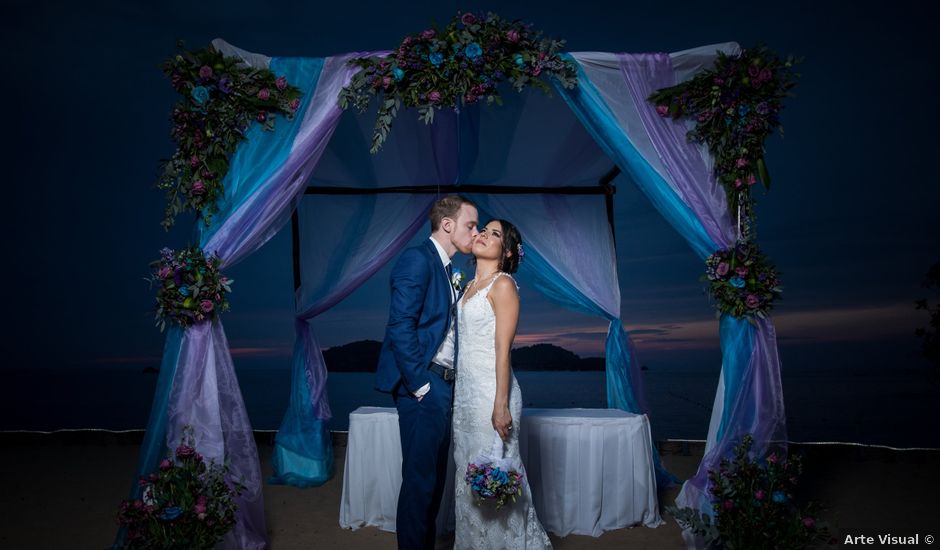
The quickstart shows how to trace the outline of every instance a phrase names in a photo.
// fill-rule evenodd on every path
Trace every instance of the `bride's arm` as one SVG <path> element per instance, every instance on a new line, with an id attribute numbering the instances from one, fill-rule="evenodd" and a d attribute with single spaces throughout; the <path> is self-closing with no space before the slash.
<path id="1" fill-rule="evenodd" d="M 505 441 L 509 436 L 509 432 L 513 422 L 509 408 L 509 396 L 511 376 L 510 365 L 510 354 L 517 326 L 519 314 L 519 299 L 516 287 L 511 278 L 507 277 L 498 277 L 486 298 L 491 302 L 495 316 L 496 394 L 492 419 L 493 427 Z"/>

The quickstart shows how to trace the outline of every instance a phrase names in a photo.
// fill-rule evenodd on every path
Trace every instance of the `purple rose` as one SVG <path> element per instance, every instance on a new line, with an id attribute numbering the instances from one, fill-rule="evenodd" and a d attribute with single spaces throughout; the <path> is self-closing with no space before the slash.
<path id="1" fill-rule="evenodd" d="M 669 110 L 668 106 L 664 105 L 660 105 L 656 106 L 656 111 L 659 115 L 664 117 L 668 115 L 669 114 Z"/>
<path id="2" fill-rule="evenodd" d="M 209 300 L 202 300 L 200 303 L 200 308 L 203 312 L 208 313 L 212 311 L 214 307 L 212 302 Z"/>
<path id="3" fill-rule="evenodd" d="M 217 86 L 220 91 L 225 94 L 230 94 L 232 90 L 231 85 L 231 80 L 227 77 L 223 77 L 218 81 Z"/>
<path id="4" fill-rule="evenodd" d="M 192 155 L 190 161 L 191 167 L 193 168 L 197 167 L 200 161 L 199 157 L 196 155 Z"/>
<path id="5" fill-rule="evenodd" d="M 761 489 L 759 489 L 753 493 L 756 500 L 760 501 L 764 499 L 766 495 L 765 491 Z"/>
<path id="6" fill-rule="evenodd" d="M 748 308 L 753 309 L 757 308 L 760 304 L 760 300 L 756 295 L 752 294 L 748 294 L 745 301 Z"/>
<path id="7" fill-rule="evenodd" d="M 192 457 L 196 455 L 196 451 L 193 447 L 186 445 L 179 445 L 176 450 L 176 457 L 180 459 L 188 458 Z"/>
<path id="8" fill-rule="evenodd" d="M 264 111 L 259 111 L 256 116 L 256 120 L 260 123 L 264 123 L 266 119 L 266 112 Z"/>
<path id="9" fill-rule="evenodd" d="M 519 32 L 514 29 L 512 30 L 511 30 L 506 33 L 506 37 L 509 42 L 514 43 L 518 42 L 520 38 L 520 36 Z"/>
<path id="10" fill-rule="evenodd" d="M 206 189 L 204 183 L 200 180 L 195 180 L 192 185 L 192 189 L 191 190 L 193 195 L 200 195 L 204 194 Z"/>
<path id="11" fill-rule="evenodd" d="M 726 510 L 731 510 L 734 506 L 733 500 L 727 499 L 723 502 L 723 508 Z"/>
<path id="12" fill-rule="evenodd" d="M 775 453 L 771 453 L 767 458 L 767 462 L 772 464 L 776 464 L 777 463 L 779 459 Z"/>
<path id="13" fill-rule="evenodd" d="M 263 88 L 258 91 L 257 96 L 260 100 L 265 101 L 267 101 L 270 97 L 270 92 L 267 88 Z"/>
<path id="14" fill-rule="evenodd" d="M 203 65 L 199 70 L 199 77 L 203 79 L 208 79 L 212 77 L 213 73 L 212 68 L 207 65 Z"/>
<path id="15" fill-rule="evenodd" d="M 802 519 L 802 523 L 805 528 L 809 529 L 813 529 L 815 526 L 815 522 L 814 518 L 807 516 Z"/>
<path id="16" fill-rule="evenodd" d="M 748 160 L 744 158 L 738 158 L 735 163 L 736 167 L 738 168 L 742 168 L 748 165 Z"/>
<path id="17" fill-rule="evenodd" d="M 162 470 L 167 470 L 171 469 L 173 464 L 170 460 L 165 458 L 160 462 L 159 467 Z"/>
<path id="18" fill-rule="evenodd" d="M 768 68 L 764 67 L 766 68 L 761 69 L 759 76 L 758 75 L 759 80 L 764 81 L 770 80 L 772 77 L 772 71 Z"/>
<path id="19" fill-rule="evenodd" d="M 288 84 L 288 82 L 286 78 L 282 76 L 283 77 L 278 77 L 275 82 L 276 86 L 278 90 L 283 90 L 287 88 Z"/>
<path id="20" fill-rule="evenodd" d="M 288 106 L 291 111 L 296 111 L 299 107 L 301 102 L 300 102 L 299 98 L 295 98 L 289 102 Z"/>
<path id="21" fill-rule="evenodd" d="M 744 277 L 746 276 L 748 272 L 748 268 L 744 266 L 740 266 L 735 269 L 736 274 L 740 277 Z"/>
<path id="22" fill-rule="evenodd" d="M 159 269 L 158 276 L 161 280 L 163 280 L 168 278 L 172 275 L 173 271 L 169 266 L 164 266 Z"/>
<path id="23" fill-rule="evenodd" d="M 729 264 L 725 262 L 722 262 L 718 264 L 716 271 L 717 272 L 719 276 L 725 276 L 728 272 L 730 268 Z"/>
<path id="24" fill-rule="evenodd" d="M 532 76 L 539 76 L 539 75 L 541 71 L 541 65 L 536 65 L 531 72 Z"/>
<path id="25" fill-rule="evenodd" d="M 760 70 L 758 66 L 752 64 L 748 68 L 748 72 L 751 78 L 756 78 L 759 76 Z"/>
<path id="26" fill-rule="evenodd" d="M 382 86 L 387 89 L 391 84 L 392 82 L 392 77 L 387 75 L 382 78 Z"/>
<path id="27" fill-rule="evenodd" d="M 440 101 L 442 96 L 440 92 L 435 90 L 433 91 L 432 91 L 428 94 L 428 98 L 432 103 L 436 103 Z"/>
<path id="28" fill-rule="evenodd" d="M 471 13 L 466 13 L 461 16 L 461 22 L 466 26 L 471 25 L 476 22 L 476 17 Z"/>
<path id="29" fill-rule="evenodd" d="M 429 39 L 434 37 L 435 35 L 435 31 L 431 29 L 427 29 L 429 30 L 426 30 L 421 33 L 421 37 L 424 39 Z"/>

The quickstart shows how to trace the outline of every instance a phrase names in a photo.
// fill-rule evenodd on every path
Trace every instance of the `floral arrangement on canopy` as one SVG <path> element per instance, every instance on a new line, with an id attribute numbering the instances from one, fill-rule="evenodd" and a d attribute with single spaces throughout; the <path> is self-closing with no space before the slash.
<path id="1" fill-rule="evenodd" d="M 237 504 L 234 499 L 244 490 L 240 484 L 226 482 L 227 468 L 214 463 L 207 463 L 195 449 L 191 426 L 184 426 L 183 437 L 174 454 L 162 460 L 156 471 L 140 478 L 141 498 L 121 501 L 117 515 L 118 523 L 128 531 L 122 547 L 133 549 L 155 549 L 172 548 L 205 549 L 213 548 L 236 523 Z"/>
<path id="2" fill-rule="evenodd" d="M 790 56 L 784 59 L 762 45 L 733 56 L 720 52 L 713 67 L 678 85 L 658 90 L 648 98 L 662 117 L 693 120 L 693 126 L 687 133 L 688 140 L 706 144 L 715 160 L 714 171 L 726 194 L 730 211 L 736 217 L 739 242 L 734 248 L 717 251 L 707 259 L 704 279 L 709 282 L 708 292 L 715 302 L 719 314 L 726 313 L 751 320 L 764 317 L 781 294 L 778 277 L 772 265 L 752 241 L 756 235 L 756 225 L 751 187 L 759 181 L 769 190 L 770 178 L 764 159 L 764 141 L 775 130 L 783 134 L 780 118 L 784 99 L 790 95 L 798 77 L 794 67 L 801 61 Z"/>
<path id="3" fill-rule="evenodd" d="M 785 456 L 772 452 L 764 460 L 756 460 L 749 455 L 754 438 L 747 434 L 735 448 L 733 460 L 721 459 L 718 469 L 708 470 L 713 516 L 690 508 L 666 507 L 680 526 L 702 536 L 708 548 L 783 548 L 792 549 L 812 547 L 830 540 L 828 528 L 816 521 L 816 504 L 812 502 L 800 506 L 795 499 L 796 487 L 802 474 L 802 462 L 799 455 Z"/>
<path id="4" fill-rule="evenodd" d="M 162 174 L 156 185 L 166 191 L 167 205 L 162 225 L 168 231 L 177 215 L 192 209 L 208 225 L 217 209 L 217 202 L 224 192 L 222 182 L 229 169 L 229 159 L 253 122 L 262 123 L 267 131 L 273 129 L 278 112 L 291 121 L 300 104 L 301 91 L 269 70 L 250 68 L 234 57 L 227 57 L 211 46 L 200 50 L 186 51 L 179 43 L 180 53 L 164 62 L 161 68 L 182 98 L 175 106 L 171 115 L 173 124 L 171 135 L 178 145 L 171 159 L 163 162 Z"/>
<path id="5" fill-rule="evenodd" d="M 468 13 L 456 15 L 442 31 L 434 27 L 405 37 L 397 49 L 389 55 L 355 59 L 349 62 L 360 67 L 348 86 L 340 92 L 339 105 L 345 110 L 351 103 L 361 112 L 366 112 L 373 97 L 379 96 L 379 106 L 370 151 L 374 154 L 381 149 L 401 105 L 417 108 L 421 120 L 431 124 L 436 109 L 453 108 L 482 101 L 501 103 L 497 85 L 508 80 L 518 92 L 530 85 L 549 93 L 549 87 L 542 79 L 547 76 L 555 77 L 566 89 L 577 86 L 576 70 L 572 62 L 561 58 L 564 41 L 541 38 L 541 32 L 520 21 L 507 21 L 491 13 Z"/>
<path id="6" fill-rule="evenodd" d="M 770 261 L 753 242 L 739 242 L 734 248 L 718 250 L 706 259 L 706 273 L 702 278 L 708 282 L 709 295 L 718 303 L 718 315 L 725 313 L 754 322 L 755 318 L 765 318 L 772 307 L 774 301 L 780 297 L 782 291 L 776 270 Z"/>
<path id="7" fill-rule="evenodd" d="M 221 311 L 227 311 L 229 307 L 226 294 L 231 292 L 232 280 L 222 275 L 219 269 L 222 260 L 216 255 L 205 254 L 199 247 L 191 247 L 176 251 L 167 248 L 161 249 L 161 258 L 151 263 L 152 273 L 148 280 L 158 287 L 156 299 L 157 307 L 155 320 L 162 333 L 168 323 L 174 323 L 184 328 L 200 322 L 213 319 Z"/>

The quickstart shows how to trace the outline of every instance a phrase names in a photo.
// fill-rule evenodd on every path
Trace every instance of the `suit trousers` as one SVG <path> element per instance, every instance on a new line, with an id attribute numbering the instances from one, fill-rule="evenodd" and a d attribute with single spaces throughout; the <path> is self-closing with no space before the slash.
<path id="1" fill-rule="evenodd" d="M 396 532 L 399 550 L 433 549 L 435 545 L 436 529 L 436 518 L 439 510 L 445 482 L 451 433 L 453 393 L 453 382 L 444 381 L 439 375 L 432 373 L 430 377 L 431 388 L 420 401 L 410 395 L 393 394 L 398 412 L 402 452 L 402 483 L 397 506 Z"/>

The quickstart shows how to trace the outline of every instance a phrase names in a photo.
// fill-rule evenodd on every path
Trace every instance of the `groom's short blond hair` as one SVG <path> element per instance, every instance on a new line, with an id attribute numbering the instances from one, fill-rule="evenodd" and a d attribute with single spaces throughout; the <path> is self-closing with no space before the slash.
<path id="1" fill-rule="evenodd" d="M 432 233 L 438 230 L 441 224 L 442 219 L 446 217 L 456 220 L 460 210 L 464 204 L 475 206 L 473 202 L 465 197 L 458 195 L 448 195 L 437 200 L 432 207 L 429 214 L 429 218 L 431 223 L 431 229 Z"/>

